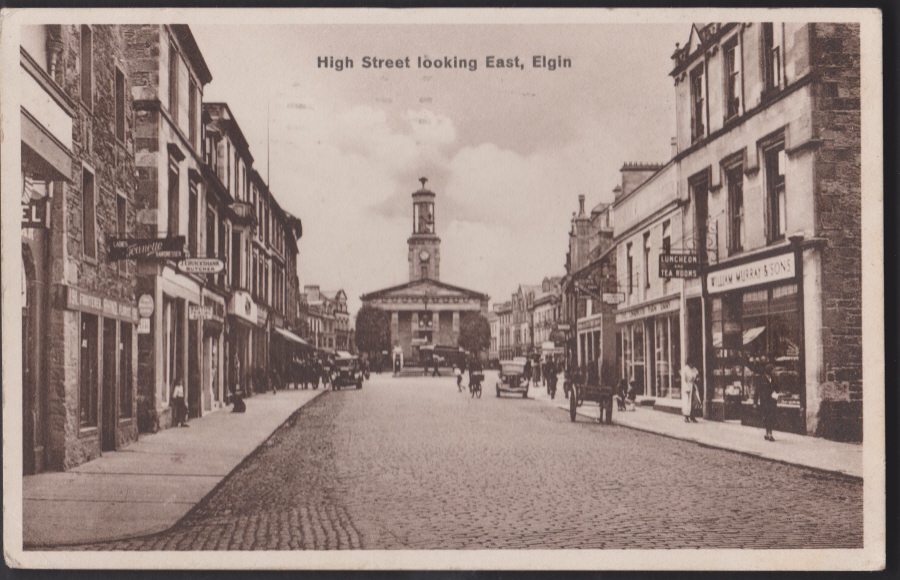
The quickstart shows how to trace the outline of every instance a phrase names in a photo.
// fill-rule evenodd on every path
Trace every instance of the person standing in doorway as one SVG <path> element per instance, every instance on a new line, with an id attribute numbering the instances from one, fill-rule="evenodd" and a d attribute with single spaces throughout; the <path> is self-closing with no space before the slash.
<path id="1" fill-rule="evenodd" d="M 770 363 L 765 366 L 764 373 L 757 386 L 754 397 L 754 409 L 759 408 L 762 418 L 765 431 L 765 439 L 772 442 L 775 441 L 772 433 L 775 425 L 777 408 L 777 402 L 779 395 L 779 386 L 774 375 L 774 366 Z"/>
<path id="2" fill-rule="evenodd" d="M 186 422 L 187 412 L 184 389 L 182 381 L 178 380 L 175 385 L 173 390 L 172 397 L 174 417 L 174 422 L 176 426 L 184 427 L 188 427 Z"/>
<path id="3" fill-rule="evenodd" d="M 233 376 L 232 395 L 242 395 L 241 374 L 241 364 L 240 359 L 236 351 L 233 358 Z"/>
<path id="4" fill-rule="evenodd" d="M 696 383 L 699 376 L 699 371 L 689 363 L 681 370 L 682 378 L 682 391 L 681 395 L 682 411 L 685 423 L 697 422 L 694 414 L 695 402 L 699 402 L 699 396 Z"/>

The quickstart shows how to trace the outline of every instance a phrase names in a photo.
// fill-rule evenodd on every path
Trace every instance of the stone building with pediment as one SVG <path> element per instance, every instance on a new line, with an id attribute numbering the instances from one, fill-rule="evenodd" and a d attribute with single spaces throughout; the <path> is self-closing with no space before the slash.
<path id="1" fill-rule="evenodd" d="M 420 360 L 420 347 L 442 346 L 457 347 L 461 319 L 467 312 L 477 312 L 487 316 L 489 295 L 445 283 L 439 280 L 440 240 L 436 233 L 435 222 L 435 194 L 424 187 L 427 179 L 421 178 L 422 187 L 412 194 L 413 202 L 413 232 L 408 240 L 409 282 L 361 295 L 363 304 L 389 312 L 391 316 L 391 341 L 393 349 L 402 348 L 404 364 L 417 364 Z"/>

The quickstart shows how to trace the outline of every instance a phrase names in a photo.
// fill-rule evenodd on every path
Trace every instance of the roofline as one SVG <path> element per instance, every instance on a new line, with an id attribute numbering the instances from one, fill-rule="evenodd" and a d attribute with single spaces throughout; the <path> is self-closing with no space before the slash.
<path id="1" fill-rule="evenodd" d="M 188 24 L 173 24 L 169 26 L 176 34 L 186 53 L 188 53 L 192 60 L 194 65 L 194 69 L 197 73 L 202 84 L 205 85 L 212 81 L 212 75 Z"/>
<path id="2" fill-rule="evenodd" d="M 438 280 L 428 279 L 420 279 L 413 281 L 385 288 L 361 295 L 360 299 L 364 301 L 390 291 L 402 289 L 416 285 L 426 281 L 448 289 L 460 291 L 467 294 L 477 296 L 480 300 L 490 301 L 489 295 L 472 290 L 445 283 Z"/>
<path id="3" fill-rule="evenodd" d="M 253 156 L 250 150 L 249 144 L 239 125 L 233 112 L 227 102 L 217 101 L 219 102 L 203 102 L 201 107 L 204 111 L 208 107 L 224 107 L 228 112 L 231 118 L 226 120 L 236 132 L 240 140 L 239 144 L 249 158 L 252 164 L 254 160 Z"/>
<path id="4" fill-rule="evenodd" d="M 636 188 L 627 194 L 618 198 L 619 199 L 614 200 L 611 206 L 614 209 L 620 205 L 621 203 L 635 195 L 665 170 L 670 166 L 674 164 L 676 158 L 674 157 L 663 165 L 655 172 L 645 180 L 639 184 Z"/>

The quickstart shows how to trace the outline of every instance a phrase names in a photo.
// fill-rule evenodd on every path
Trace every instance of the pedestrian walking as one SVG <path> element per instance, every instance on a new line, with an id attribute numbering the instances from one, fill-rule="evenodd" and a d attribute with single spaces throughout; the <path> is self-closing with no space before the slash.
<path id="1" fill-rule="evenodd" d="M 682 390 L 681 397 L 682 414 L 686 423 L 697 422 L 695 416 L 695 408 L 699 406 L 699 395 L 696 383 L 699 376 L 699 371 L 689 363 L 681 371 Z"/>
<path id="2" fill-rule="evenodd" d="M 763 421 L 765 432 L 764 438 L 769 441 L 774 442 L 774 438 L 772 434 L 775 425 L 777 408 L 777 402 L 779 395 L 779 386 L 774 375 L 774 366 L 770 363 L 765 366 L 764 373 L 759 382 L 755 391 L 754 400 L 754 409 L 759 408 Z"/>
<path id="3" fill-rule="evenodd" d="M 463 377 L 462 370 L 457 364 L 454 364 L 453 371 L 456 378 L 457 387 L 459 392 L 462 392 L 461 382 Z"/>
<path id="4" fill-rule="evenodd" d="M 172 397 L 174 417 L 174 422 L 176 426 L 184 427 L 188 427 L 186 422 L 187 416 L 187 411 L 184 388 L 181 380 L 177 381 L 173 390 Z"/>
<path id="5" fill-rule="evenodd" d="M 526 359 L 526 361 L 523 370 L 523 375 L 526 381 L 530 383 L 532 376 L 532 365 L 530 359 Z"/>

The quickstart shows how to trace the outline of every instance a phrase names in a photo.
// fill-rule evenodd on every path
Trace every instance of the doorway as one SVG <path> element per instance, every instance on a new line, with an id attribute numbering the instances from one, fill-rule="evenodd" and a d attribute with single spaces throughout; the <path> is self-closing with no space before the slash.
<path id="1" fill-rule="evenodd" d="M 189 418 L 196 418 L 201 416 L 201 406 L 202 392 L 200 372 L 200 363 L 201 347 L 199 337 L 199 320 L 190 320 L 188 326 L 188 381 L 186 386 L 187 390 L 186 394 L 189 414 Z"/>
<path id="2" fill-rule="evenodd" d="M 101 451 L 113 451 L 116 447 L 116 426 L 117 416 L 116 393 L 118 384 L 117 377 L 117 337 L 116 333 L 117 327 L 116 320 L 105 318 L 103 322 L 103 336 L 102 367 L 103 371 L 101 411 L 102 415 L 101 428 Z"/>

